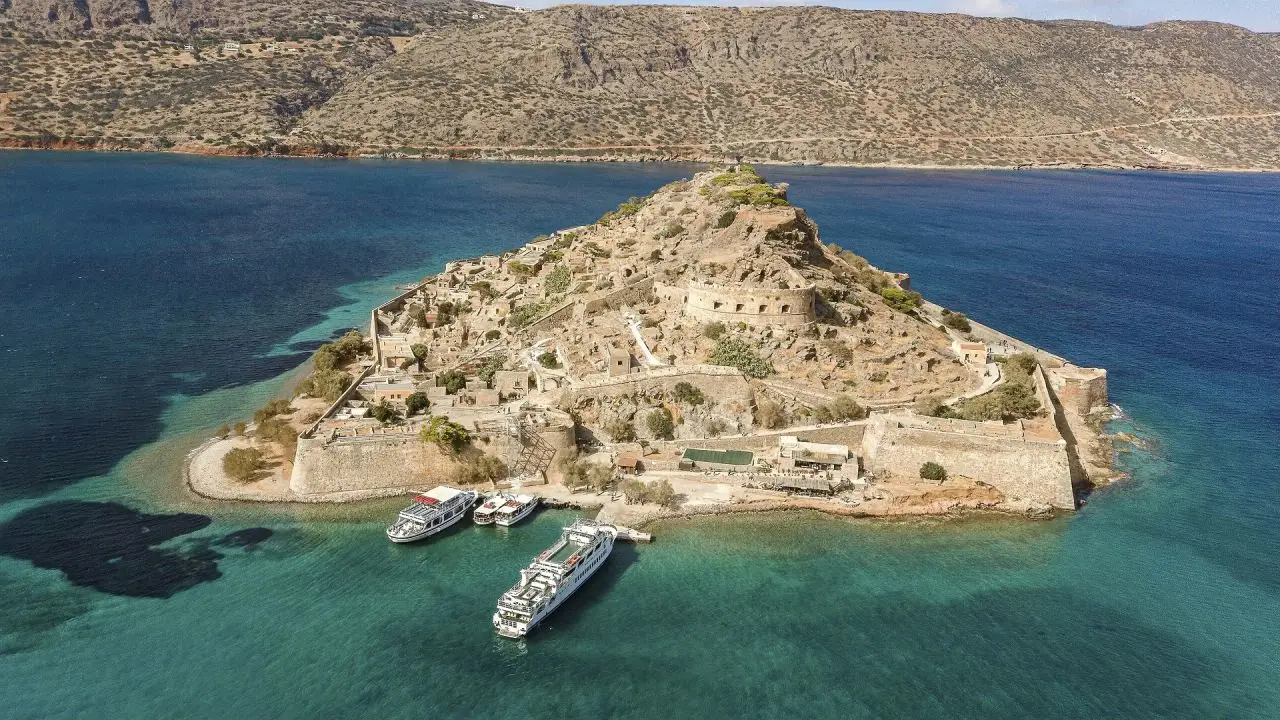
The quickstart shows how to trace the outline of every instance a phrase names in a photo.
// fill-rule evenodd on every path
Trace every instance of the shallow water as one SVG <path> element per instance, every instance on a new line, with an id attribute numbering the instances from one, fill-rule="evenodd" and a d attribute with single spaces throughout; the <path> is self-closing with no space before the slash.
<path id="1" fill-rule="evenodd" d="M 220 424 L 244 416 L 292 383 L 288 373 L 318 341 L 363 320 L 392 287 L 438 268 L 445 259 L 504 249 L 559 227 L 590 221 L 625 198 L 694 171 L 681 165 L 573 166 L 251 160 L 21 153 L 0 155 L 0 466 L 0 703 L 8 717 L 671 717 L 1280 717 L 1280 586 L 1276 436 L 1280 438 L 1280 327 L 1275 278 L 1280 276 L 1280 177 L 1119 173 L 952 173 L 766 168 L 820 224 L 824 236 L 889 269 L 906 271 L 928 297 L 1060 354 L 1111 370 L 1111 397 L 1158 450 L 1123 456 L 1135 480 L 1097 494 L 1078 515 L 1041 524 L 1000 521 L 878 523 L 789 514 L 663 523 L 652 546 L 621 546 L 602 571 L 526 643 L 496 639 L 487 623 L 495 599 L 573 515 L 550 510 L 513 529 L 460 527 L 424 545 L 392 546 L 380 534 L 395 502 L 329 509 L 195 503 L 176 490 L 183 454 Z"/>

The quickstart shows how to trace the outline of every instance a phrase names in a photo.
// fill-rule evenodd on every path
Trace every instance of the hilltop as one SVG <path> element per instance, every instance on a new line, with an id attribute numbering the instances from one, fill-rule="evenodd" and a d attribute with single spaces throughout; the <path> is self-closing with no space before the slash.
<path id="1" fill-rule="evenodd" d="M 367 342 L 356 332 L 319 351 L 289 413 L 329 404 L 323 412 L 287 427 L 272 418 L 290 405 L 264 407 L 265 426 L 212 444 L 193 463 L 193 482 L 207 494 L 229 498 L 328 501 L 389 494 L 430 482 L 538 486 L 538 493 L 568 500 L 585 485 L 617 488 L 630 505 L 690 506 L 715 511 L 736 503 L 787 503 L 791 493 L 816 496 L 819 509 L 875 515 L 995 508 L 1023 512 L 1075 508 L 1073 491 L 1110 480 L 1111 450 L 1098 428 L 1108 413 L 1105 370 L 1081 368 L 923 300 L 905 275 L 882 271 L 848 249 L 822 242 L 816 222 L 789 201 L 787 184 L 770 184 L 748 165 L 704 172 L 624 202 L 594 223 L 538 237 L 513 252 L 456 261 L 372 312 Z M 269 481 L 230 486 L 208 478 L 221 453 L 274 444 L 287 465 Z M 639 471 L 649 483 L 623 482 Z M 608 512 L 634 514 L 618 505 Z"/>
<path id="2" fill-rule="evenodd" d="M 0 79 L 0 132 L 9 146 L 171 148 L 210 152 L 271 152 L 519 159 L 676 159 L 717 161 L 736 156 L 758 161 L 920 165 L 1065 166 L 1273 169 L 1280 167 L 1280 37 L 1213 23 L 1162 23 L 1136 29 L 1073 21 L 1050 22 L 808 7 L 746 8 L 563 6 L 530 13 L 465 1 L 374 0 L 353 6 L 314 0 L 299 4 L 213 2 L 162 14 L 143 3 L 64 3 L 54 12 L 25 0 L 7 0 L 0 12 L 0 62 L 15 70 Z"/>

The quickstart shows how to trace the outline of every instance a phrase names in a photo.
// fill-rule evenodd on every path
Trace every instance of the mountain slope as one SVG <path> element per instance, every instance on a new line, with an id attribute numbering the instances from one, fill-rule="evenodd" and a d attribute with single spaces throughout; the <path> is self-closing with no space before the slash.
<path id="1" fill-rule="evenodd" d="M 134 0 L 3 0 L 12 6 L 0 18 L 0 64 L 16 70 L 0 76 L 0 141 L 13 145 L 133 146 L 161 136 L 185 149 L 325 151 L 443 157 L 666 158 L 712 160 L 739 155 L 755 160 L 892 164 L 1145 166 L 1280 169 L 1280 37 L 1213 23 L 1163 23 L 1136 29 L 1081 22 L 1050 22 L 804 7 L 742 9 L 663 6 L 563 6 L 529 14 L 460 0 L 372 0 L 342 5 L 330 0 L 275 5 L 237 0 L 173 0 L 174 18 L 137 21 Z M 154 39 L 105 43 L 115 33 L 159 37 L 197 26 L 202 37 L 256 41 L 235 52 L 208 45 L 195 55 Z M 88 9 L 93 28 L 66 30 L 58 41 L 39 11 L 59 4 Z M 298 39 L 288 51 L 270 49 L 273 34 Z M 412 26 L 422 31 L 411 38 L 384 38 Z M 103 17 L 126 18 L 113 29 Z"/>

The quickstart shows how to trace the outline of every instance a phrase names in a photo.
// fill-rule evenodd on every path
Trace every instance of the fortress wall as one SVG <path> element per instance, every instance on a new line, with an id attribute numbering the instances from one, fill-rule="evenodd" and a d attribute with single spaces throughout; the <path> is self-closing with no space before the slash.
<path id="1" fill-rule="evenodd" d="M 815 317 L 814 305 L 815 291 L 813 287 L 794 289 L 778 289 L 743 287 L 725 287 L 710 285 L 691 285 L 683 289 L 684 315 L 706 321 L 719 321 L 729 323 L 742 322 L 751 325 L 770 325 L 801 326 L 813 321 Z M 667 289 L 668 297 L 674 297 L 674 293 Z"/>
<path id="2" fill-rule="evenodd" d="M 796 436 L 799 440 L 807 442 L 847 445 L 853 454 L 860 455 L 867 425 L 850 425 L 844 426 L 799 430 L 785 429 L 742 437 L 738 436 L 695 440 L 678 440 L 671 443 L 682 448 L 689 447 L 722 450 L 738 449 L 759 452 L 777 450 L 780 436 Z"/>
<path id="3" fill-rule="evenodd" d="M 574 310 L 574 303 L 571 301 L 565 303 L 542 317 L 526 326 L 523 330 L 531 333 L 535 333 L 546 330 L 569 321 L 573 318 Z"/>
<path id="4" fill-rule="evenodd" d="M 738 369 L 720 366 L 698 365 L 658 368 L 602 380 L 584 382 L 572 388 L 578 395 L 605 398 L 627 396 L 638 393 L 645 394 L 654 394 L 671 391 L 678 382 L 687 382 L 702 391 L 709 400 L 737 400 L 749 405 L 751 400 L 750 385 Z"/>
<path id="5" fill-rule="evenodd" d="M 1033 383 L 1036 397 L 1042 409 L 1051 417 L 1055 416 L 1056 411 L 1052 396 L 1050 394 L 1045 374 L 1042 366 L 1037 365 L 1032 375 Z"/>
<path id="6" fill-rule="evenodd" d="M 1107 373 L 1106 369 L 1068 367 L 1051 369 L 1047 372 L 1050 385 L 1064 408 L 1082 416 L 1090 413 L 1093 409 L 1106 407 L 1109 403 L 1107 380 Z"/>
<path id="7" fill-rule="evenodd" d="M 420 486 L 447 481 L 455 464 L 436 448 L 421 441 L 417 436 L 394 435 L 327 442 L 320 438 L 300 438 L 289 489 L 301 495 L 360 490 L 389 489 L 414 489 Z"/>
<path id="8" fill-rule="evenodd" d="M 646 278 L 601 297 L 589 301 L 585 304 L 584 315 L 590 315 L 607 310 L 620 308 L 629 305 L 636 305 L 647 299 L 652 294 L 654 287 L 654 282 L 652 278 Z"/>
<path id="9" fill-rule="evenodd" d="M 981 434 L 961 434 L 907 426 L 889 419 L 881 428 L 868 435 L 875 445 L 867 466 L 873 471 L 905 479 L 918 480 L 920 467 L 927 462 L 937 462 L 945 468 L 950 476 L 964 476 L 993 486 L 1011 500 L 1029 501 L 1064 509 L 1074 509 L 1075 504 L 1071 481 L 1071 470 L 1065 442 L 1032 442 Z M 878 443 L 872 438 L 879 434 Z"/>

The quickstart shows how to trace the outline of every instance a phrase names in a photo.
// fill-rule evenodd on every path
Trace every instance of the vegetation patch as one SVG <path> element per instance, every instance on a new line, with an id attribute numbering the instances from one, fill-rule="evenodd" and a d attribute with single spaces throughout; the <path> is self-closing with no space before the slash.
<path id="1" fill-rule="evenodd" d="M 773 374 L 775 370 L 771 363 L 761 357 L 757 351 L 740 338 L 736 337 L 721 337 L 708 359 L 709 364 L 733 367 L 739 369 L 743 374 L 753 378 L 763 378 Z"/>

